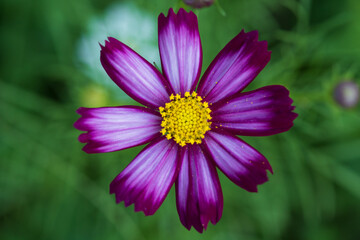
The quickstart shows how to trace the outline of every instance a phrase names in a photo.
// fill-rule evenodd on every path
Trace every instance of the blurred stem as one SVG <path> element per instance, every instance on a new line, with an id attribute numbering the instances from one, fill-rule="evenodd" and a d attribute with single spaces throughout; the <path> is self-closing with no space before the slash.
<path id="1" fill-rule="evenodd" d="M 298 9 L 299 13 L 298 15 L 299 19 L 298 24 L 298 31 L 301 32 L 307 32 L 309 28 L 310 17 L 311 5 L 311 0 L 300 0 Z"/>
<path id="2" fill-rule="evenodd" d="M 283 153 L 284 156 L 287 156 L 287 159 L 291 159 L 291 162 L 288 162 L 294 181 L 294 185 L 297 190 L 297 196 L 303 211 L 304 217 L 309 225 L 313 225 L 316 220 L 313 215 L 314 207 L 313 203 L 315 202 L 314 197 L 314 190 L 310 181 L 309 172 L 304 168 L 306 167 L 304 153 L 296 138 L 288 134 L 283 135 L 285 141 L 280 141 L 286 144 L 282 149 L 286 149 Z"/>
<path id="3" fill-rule="evenodd" d="M 222 16 L 226 17 L 226 13 L 224 9 L 221 7 L 220 0 L 215 0 L 215 4 L 217 8 L 217 9 Z"/>
<path id="4" fill-rule="evenodd" d="M 312 151 L 308 151 L 313 161 L 310 161 L 317 171 L 326 177 L 331 181 L 331 180 L 335 182 L 340 186 L 355 196 L 360 199 L 360 188 L 356 187 L 356 183 L 360 183 L 360 176 L 354 171 L 347 168 L 343 166 L 331 157 L 324 154 L 314 149 Z M 324 167 L 324 165 L 328 165 L 328 167 Z"/>
<path id="5" fill-rule="evenodd" d="M 61 154 L 52 151 L 38 139 L 37 139 L 30 135 L 26 134 L 19 130 L 14 128 L 6 128 L 7 136 L 15 136 L 7 141 L 15 141 L 20 138 L 25 139 L 29 142 L 31 142 L 35 149 L 39 149 L 43 153 L 48 156 L 48 159 L 55 160 L 56 164 L 53 161 L 50 165 L 48 161 L 37 161 L 42 168 L 46 171 L 48 171 L 70 186 L 83 196 L 101 212 L 106 218 L 124 238 L 129 235 L 123 233 L 123 230 L 115 218 L 114 209 L 107 208 L 104 206 L 109 206 L 109 198 L 103 196 L 108 196 L 108 193 L 104 191 L 96 185 L 96 183 L 91 180 L 74 166 L 71 161 L 67 161 L 61 157 Z M 131 221 L 131 223 L 141 239 L 146 239 L 138 227 L 137 226 L 122 208 L 116 208 L 116 210 L 121 212 L 122 215 L 127 215 L 127 219 Z M 8 142 L 9 147 L 16 146 L 17 142 Z M 72 179 L 80 179 L 76 182 L 72 181 Z M 81 186 L 77 184 L 77 182 L 81 182 Z"/>

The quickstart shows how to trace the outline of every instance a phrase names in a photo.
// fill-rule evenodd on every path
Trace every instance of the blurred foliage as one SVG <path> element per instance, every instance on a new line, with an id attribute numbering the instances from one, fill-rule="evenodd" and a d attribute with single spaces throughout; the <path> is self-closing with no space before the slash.
<path id="1" fill-rule="evenodd" d="M 203 47 L 204 63 L 203 72 L 223 46 L 243 28 L 247 31 L 258 30 L 261 40 L 267 40 L 272 51 L 272 60 L 248 89 L 273 84 L 282 84 L 289 88 L 299 117 L 291 131 L 275 136 L 260 138 L 243 138 L 269 158 L 274 170 L 269 181 L 260 187 L 257 194 L 249 193 L 236 186 L 220 173 L 224 196 L 224 212 L 221 221 L 215 226 L 210 225 L 202 236 L 192 229 L 189 233 L 178 220 L 173 188 L 162 206 L 154 216 L 144 217 L 142 213 L 134 213 L 133 208 L 115 204 L 114 196 L 108 194 L 109 183 L 136 155 L 142 147 L 113 153 L 89 155 L 80 150 L 82 146 L 77 140 L 78 131 L 71 126 L 78 117 L 74 111 L 80 106 L 121 105 L 108 91 L 83 72 L 75 55 L 78 42 L 92 18 L 102 15 L 107 7 L 116 2 L 111 0 L 0 0 L 0 6 L 0 172 L 0 239 L 170 239 L 247 239 L 360 239 L 360 107 L 346 111 L 336 104 L 332 97 L 334 86 L 343 79 L 352 79 L 359 84 L 360 36 L 360 4 L 358 0 L 220 0 L 211 7 L 194 11 L 198 15 Z M 133 0 L 134 5 L 152 15 L 155 24 L 159 13 L 184 6 L 181 1 Z"/>

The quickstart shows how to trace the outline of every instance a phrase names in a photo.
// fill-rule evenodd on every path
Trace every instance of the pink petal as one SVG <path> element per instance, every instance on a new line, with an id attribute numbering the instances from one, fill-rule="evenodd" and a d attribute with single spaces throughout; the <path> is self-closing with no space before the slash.
<path id="1" fill-rule="evenodd" d="M 126 45 L 111 37 L 106 42 L 105 47 L 101 45 L 101 63 L 109 76 L 122 90 L 135 100 L 142 104 L 151 108 L 156 108 L 164 105 L 164 103 L 169 101 L 169 94 L 170 90 L 168 84 L 157 69 L 143 58 Z"/>
<path id="2" fill-rule="evenodd" d="M 296 113 L 292 112 L 295 108 L 291 105 L 293 101 L 289 96 L 289 91 L 283 86 L 274 85 L 265 87 L 249 92 L 239 94 L 229 101 L 213 105 L 212 122 L 213 122 L 212 127 L 222 128 L 229 131 L 233 134 L 251 136 L 266 136 L 288 131 L 293 126 L 293 122 L 297 115 Z"/>
<path id="3" fill-rule="evenodd" d="M 162 119 L 157 112 L 151 110 L 143 107 L 131 106 L 122 106 L 120 107 L 86 108 L 79 108 L 77 111 L 82 117 L 77 120 L 74 125 L 76 128 L 82 131 L 88 131 L 79 136 L 79 141 L 88 144 L 82 149 L 88 153 L 99 153 L 116 151 L 144 144 L 150 141 L 160 135 L 161 126 L 160 126 Z"/>
<path id="4" fill-rule="evenodd" d="M 115 194 L 117 203 L 124 201 L 125 207 L 134 204 L 135 206 L 135 211 L 143 211 L 147 215 L 153 215 L 163 202 L 175 180 L 180 163 L 178 155 L 178 146 L 174 141 L 170 141 L 163 137 L 151 143 L 141 151 L 133 161 L 114 179 L 110 185 L 110 193 Z"/>
<path id="5" fill-rule="evenodd" d="M 177 207 L 180 219 L 183 224 L 189 231 L 192 225 L 197 231 L 201 232 L 206 229 L 209 221 L 215 224 L 219 221 L 222 215 L 223 203 L 223 198 L 220 184 L 215 166 L 212 163 L 204 154 L 200 146 L 196 144 L 181 148 L 182 163 L 176 183 L 176 191 Z"/>
<path id="6" fill-rule="evenodd" d="M 167 17 L 162 14 L 160 15 L 158 20 L 159 36 L 159 47 L 162 65 L 163 73 L 169 81 L 172 87 L 174 93 L 184 93 L 187 91 L 192 92 L 195 88 L 201 72 L 202 58 L 202 51 L 198 27 L 197 16 L 192 12 L 187 13 L 184 9 L 180 9 L 176 15 L 172 9 L 170 9 Z"/>
<path id="7" fill-rule="evenodd" d="M 223 173 L 232 181 L 239 186 L 250 192 L 257 192 L 257 185 L 264 183 L 268 180 L 266 173 L 266 169 L 272 172 L 272 168 L 264 156 L 242 140 L 234 136 L 226 134 L 208 131 L 204 141 L 206 151 Z"/>
<path id="8" fill-rule="evenodd" d="M 269 62 L 271 53 L 267 49 L 267 42 L 265 41 L 258 42 L 258 35 L 257 31 L 246 33 L 242 31 L 237 36 L 228 43 L 216 57 L 204 74 L 199 84 L 197 92 L 208 102 L 214 103 L 219 101 L 243 90 L 259 73 L 266 65 Z"/>

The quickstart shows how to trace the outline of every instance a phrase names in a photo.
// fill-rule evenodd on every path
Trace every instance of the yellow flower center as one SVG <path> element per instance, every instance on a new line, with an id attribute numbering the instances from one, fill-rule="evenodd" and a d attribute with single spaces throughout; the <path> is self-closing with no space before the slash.
<path id="1" fill-rule="evenodd" d="M 168 140 L 172 139 L 181 146 L 184 146 L 188 143 L 194 144 L 195 143 L 199 144 L 201 143 L 205 133 L 210 129 L 211 123 L 207 120 L 211 120 L 210 111 L 207 102 L 203 102 L 201 97 L 197 96 L 196 92 L 191 93 L 186 92 L 183 98 L 178 93 L 175 97 L 173 94 L 169 97 L 171 101 L 165 104 L 165 107 L 159 107 L 160 113 L 163 119 L 161 124 L 162 130 L 160 131 Z"/>

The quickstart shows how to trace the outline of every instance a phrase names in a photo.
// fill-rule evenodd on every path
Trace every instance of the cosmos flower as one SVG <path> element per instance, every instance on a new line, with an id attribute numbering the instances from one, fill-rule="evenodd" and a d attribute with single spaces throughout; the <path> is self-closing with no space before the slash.
<path id="1" fill-rule="evenodd" d="M 99 153 L 115 151 L 149 143 L 121 173 L 110 183 L 110 193 L 115 195 L 117 203 L 122 202 L 127 206 L 134 204 L 135 211 L 142 211 L 147 215 L 153 215 L 164 200 L 173 184 L 175 183 L 177 208 L 181 223 L 189 230 L 193 226 L 199 233 L 206 229 L 209 221 L 216 224 L 222 216 L 223 196 L 216 168 L 220 169 L 225 175 L 237 185 L 250 192 L 257 192 L 257 186 L 267 181 L 267 170 L 272 171 L 271 166 L 263 155 L 235 135 L 268 136 L 289 130 L 298 114 L 292 112 L 294 108 L 287 89 L 282 86 L 274 85 L 247 92 L 242 92 L 249 83 L 254 79 L 270 60 L 270 53 L 267 49 L 267 42 L 258 40 L 257 31 L 246 33 L 242 31 L 223 48 L 210 65 L 199 82 L 202 63 L 202 49 L 199 34 L 196 14 L 180 9 L 176 15 L 171 8 L 166 18 L 162 13 L 158 18 L 159 48 L 163 73 L 161 73 L 152 65 L 126 45 L 110 37 L 101 48 L 101 63 L 112 80 L 131 97 L 145 106 L 128 106 L 93 108 L 79 108 L 77 112 L 82 116 L 75 124 L 76 129 L 87 132 L 79 135 L 79 141 L 86 144 L 83 150 L 88 153 Z"/>

